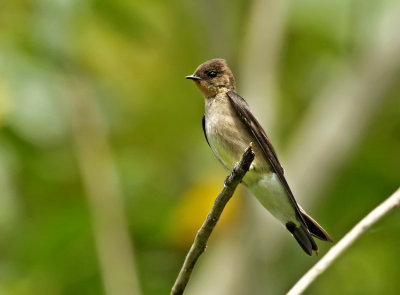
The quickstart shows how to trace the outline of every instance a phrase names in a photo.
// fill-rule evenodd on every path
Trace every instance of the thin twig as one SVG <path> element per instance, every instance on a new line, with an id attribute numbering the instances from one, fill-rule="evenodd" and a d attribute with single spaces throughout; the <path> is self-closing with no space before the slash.
<path id="1" fill-rule="evenodd" d="M 321 274 L 352 244 L 375 223 L 393 209 L 400 205 L 400 188 L 387 199 L 372 211 L 363 219 L 334 246 L 330 250 L 327 254 L 304 275 L 289 291 L 286 295 L 295 295 L 300 294 Z"/>
<path id="2" fill-rule="evenodd" d="M 225 181 L 223 190 L 220 193 L 216 199 L 212 208 L 205 221 L 198 232 L 190 249 L 186 257 L 183 265 L 171 291 L 171 295 L 183 294 L 183 293 L 188 282 L 193 269 L 199 257 L 205 250 L 208 240 L 226 205 L 232 196 L 236 188 L 249 169 L 251 164 L 254 159 L 254 153 L 252 149 L 252 144 L 244 151 L 241 161 L 237 163 L 231 173 Z"/>

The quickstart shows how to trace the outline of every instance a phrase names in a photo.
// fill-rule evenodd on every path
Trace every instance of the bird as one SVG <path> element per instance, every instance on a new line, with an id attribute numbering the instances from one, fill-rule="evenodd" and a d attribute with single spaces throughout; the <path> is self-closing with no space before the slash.
<path id="1" fill-rule="evenodd" d="M 204 97 L 205 101 L 205 110 L 202 120 L 203 131 L 208 144 L 216 157 L 227 170 L 231 171 L 239 160 L 247 147 L 252 144 L 255 157 L 247 173 L 242 181 L 250 190 L 259 201 L 292 235 L 304 251 L 311 256 L 313 251 L 318 255 L 318 246 L 313 238 L 317 238 L 323 241 L 332 242 L 332 239 L 326 231 L 298 205 L 284 175 L 284 170 L 279 161 L 276 153 L 266 133 L 257 119 L 252 113 L 248 104 L 236 91 L 236 84 L 234 76 L 225 59 L 217 58 L 205 62 L 198 66 L 193 74 L 185 77 L 193 81 Z"/>

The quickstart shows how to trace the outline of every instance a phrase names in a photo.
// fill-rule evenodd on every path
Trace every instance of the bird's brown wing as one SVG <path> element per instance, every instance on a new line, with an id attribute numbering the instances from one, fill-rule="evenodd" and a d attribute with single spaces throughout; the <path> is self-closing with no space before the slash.
<path id="1" fill-rule="evenodd" d="M 203 115 L 202 120 L 202 126 L 204 134 L 204 135 L 209 146 L 210 146 L 207 136 L 205 126 L 205 115 Z"/>
<path id="2" fill-rule="evenodd" d="M 231 103 L 238 115 L 240 119 L 248 128 L 256 139 L 263 152 L 264 157 L 271 165 L 273 169 L 278 176 L 281 182 L 288 194 L 291 202 L 300 220 L 305 226 L 306 224 L 302 215 L 299 207 L 287 182 L 284 176 L 284 171 L 279 161 L 275 151 L 266 134 L 262 127 L 255 117 L 251 112 L 248 105 L 245 100 L 234 91 L 229 91 L 227 94 Z"/>

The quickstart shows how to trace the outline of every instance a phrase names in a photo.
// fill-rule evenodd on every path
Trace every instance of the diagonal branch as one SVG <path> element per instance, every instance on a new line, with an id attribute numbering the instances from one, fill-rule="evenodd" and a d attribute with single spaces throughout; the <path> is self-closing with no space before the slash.
<path id="1" fill-rule="evenodd" d="M 245 151 L 240 162 L 236 163 L 235 167 L 225 181 L 223 190 L 220 193 L 216 199 L 212 208 L 205 221 L 198 232 L 192 245 L 186 257 L 183 265 L 171 291 L 171 295 L 183 294 L 183 293 L 188 282 L 193 269 L 198 259 L 205 249 L 209 238 L 226 205 L 232 196 L 236 188 L 249 169 L 255 155 L 252 149 L 252 144 L 245 150 Z"/>
<path id="2" fill-rule="evenodd" d="M 372 211 L 363 219 L 349 232 L 316 264 L 297 282 L 287 294 L 288 295 L 295 295 L 303 293 L 312 282 L 329 267 L 332 263 L 366 231 L 374 224 L 389 212 L 400 205 L 400 188 L 387 199 Z"/>

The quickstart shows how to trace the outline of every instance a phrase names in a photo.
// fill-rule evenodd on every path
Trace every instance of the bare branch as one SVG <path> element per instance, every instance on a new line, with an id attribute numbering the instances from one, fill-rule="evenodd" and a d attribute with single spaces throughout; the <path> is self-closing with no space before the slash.
<path id="1" fill-rule="evenodd" d="M 316 264 L 297 282 L 287 294 L 288 295 L 295 295 L 303 293 L 310 284 L 321 274 L 351 245 L 375 223 L 393 209 L 400 205 L 400 188 L 381 204 L 372 211 L 346 234 L 335 246 L 331 248 L 329 252 Z"/>
<path id="2" fill-rule="evenodd" d="M 235 166 L 233 170 L 225 181 L 223 190 L 220 193 L 216 199 L 212 208 L 205 221 L 198 232 L 190 249 L 174 285 L 171 291 L 171 295 L 183 294 L 183 293 L 188 282 L 193 269 L 200 255 L 204 252 L 209 238 L 226 205 L 232 196 L 236 188 L 249 169 L 255 155 L 252 149 L 252 145 L 251 143 L 244 153 L 241 160 Z"/>

